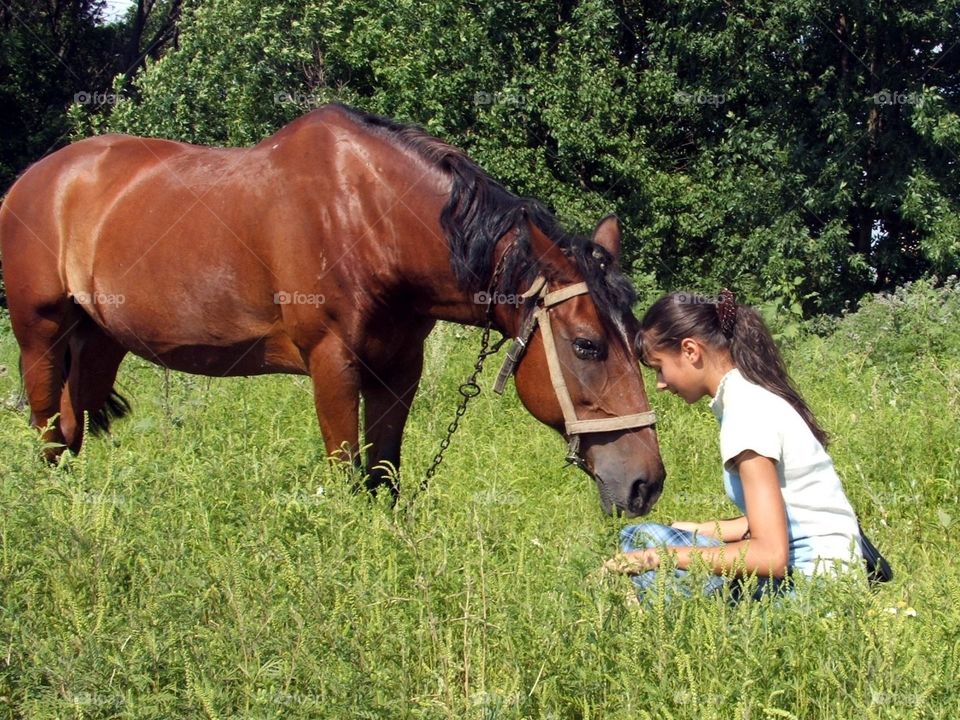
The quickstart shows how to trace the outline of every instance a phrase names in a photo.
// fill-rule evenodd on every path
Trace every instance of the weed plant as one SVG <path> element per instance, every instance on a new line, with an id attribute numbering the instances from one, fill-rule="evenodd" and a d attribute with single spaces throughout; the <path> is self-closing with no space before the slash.
<path id="1" fill-rule="evenodd" d="M 170 373 L 131 356 L 123 363 L 119 383 L 135 410 L 106 437 L 88 441 L 82 453 L 50 468 L 38 462 L 39 442 L 18 402 L 17 352 L 6 317 L 0 321 L 0 402 L 0 718 L 32 718 L 954 718 L 960 708 L 960 569 L 955 523 L 960 522 L 960 314 L 955 303 L 944 323 L 910 309 L 924 289 L 869 303 L 824 337 L 810 334 L 791 345 L 788 360 L 796 379 L 832 436 L 831 451 L 864 526 L 895 567 L 896 581 L 873 591 L 856 583 L 801 588 L 799 600 L 728 603 L 722 596 L 667 602 L 658 594 L 647 608 L 629 601 L 630 582 L 597 572 L 627 520 L 603 516 L 591 480 L 563 464 L 564 442 L 526 414 L 512 390 L 502 399 L 488 392 L 495 368 L 490 368 L 429 490 L 397 503 L 352 492 L 356 476 L 325 461 L 306 377 L 215 379 Z M 736 511 L 722 495 L 715 420 L 708 409 L 652 392 L 669 479 L 651 520 L 728 517 Z M 430 338 L 425 375 L 405 435 L 401 488 L 418 485 L 454 411 L 457 385 L 469 372 L 479 341 L 475 331 L 444 325 Z"/>

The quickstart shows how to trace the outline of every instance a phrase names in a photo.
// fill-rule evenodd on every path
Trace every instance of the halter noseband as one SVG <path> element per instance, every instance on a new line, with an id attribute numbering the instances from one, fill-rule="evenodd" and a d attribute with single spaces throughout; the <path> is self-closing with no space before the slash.
<path id="1" fill-rule="evenodd" d="M 537 307 L 525 319 L 516 338 L 510 345 L 494 386 L 494 391 L 499 394 L 503 393 L 508 379 L 514 372 L 538 324 L 542 325 L 544 347 L 552 383 L 564 417 L 565 432 L 568 437 L 568 450 L 567 461 L 583 469 L 585 461 L 579 456 L 580 434 L 615 431 L 655 425 L 656 415 L 651 411 L 616 417 L 581 420 L 577 418 L 576 411 L 563 376 L 550 321 L 549 308 L 573 297 L 590 293 L 586 282 L 575 283 L 551 292 L 547 291 L 546 279 L 539 275 L 529 289 L 520 296 L 525 300 L 537 296 Z"/>

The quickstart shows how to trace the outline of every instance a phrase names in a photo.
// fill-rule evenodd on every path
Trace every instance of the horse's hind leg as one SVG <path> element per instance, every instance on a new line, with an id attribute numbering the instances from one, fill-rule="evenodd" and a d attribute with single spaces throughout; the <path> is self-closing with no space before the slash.
<path id="1" fill-rule="evenodd" d="M 69 372 L 60 400 L 60 427 L 66 444 L 75 454 L 81 450 L 84 432 L 84 412 L 89 415 L 90 430 L 94 433 L 108 430 L 111 418 L 123 416 L 130 409 L 126 401 L 112 391 L 119 366 L 126 353 L 125 349 L 101 330 L 89 317 L 85 317 L 71 330 L 69 338 Z"/>
<path id="2" fill-rule="evenodd" d="M 68 336 L 71 324 L 76 323 L 78 319 L 71 310 L 69 300 L 64 299 L 60 304 L 39 310 L 22 311 L 17 308 L 11 308 L 11 319 L 14 331 L 21 348 L 21 375 L 31 412 L 30 424 L 41 432 L 45 446 L 43 453 L 47 461 L 54 462 L 63 450 L 64 439 L 59 420 L 51 422 L 60 410 L 60 398 L 66 375 L 66 358 L 68 350 Z"/>

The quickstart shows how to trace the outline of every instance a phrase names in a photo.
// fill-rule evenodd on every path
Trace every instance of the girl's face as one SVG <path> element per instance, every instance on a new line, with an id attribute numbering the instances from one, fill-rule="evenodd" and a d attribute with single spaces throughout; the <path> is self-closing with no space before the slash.
<path id="1" fill-rule="evenodd" d="M 694 403 L 709 393 L 702 354 L 702 348 L 697 341 L 685 337 L 677 351 L 661 350 L 648 350 L 645 359 L 648 366 L 655 371 L 658 390 L 667 390 L 677 395 L 688 403 Z"/>

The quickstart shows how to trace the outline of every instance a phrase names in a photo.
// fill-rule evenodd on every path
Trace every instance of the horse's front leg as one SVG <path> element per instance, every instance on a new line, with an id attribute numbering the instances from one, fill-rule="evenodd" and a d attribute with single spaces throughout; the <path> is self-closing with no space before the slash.
<path id="1" fill-rule="evenodd" d="M 368 446 L 366 462 L 368 476 L 367 487 L 374 491 L 389 482 L 391 491 L 396 495 L 399 491 L 394 473 L 400 467 L 401 445 L 403 432 L 422 372 L 423 364 L 423 339 L 410 339 L 408 345 L 391 358 L 389 363 L 365 367 L 362 373 L 362 392 L 364 400 L 364 439 Z"/>
<path id="2" fill-rule="evenodd" d="M 309 351 L 303 354 L 312 380 L 315 405 L 319 423 L 328 456 L 353 464 L 359 470 L 359 402 L 360 378 L 357 355 L 339 339 L 330 334 Z"/>

